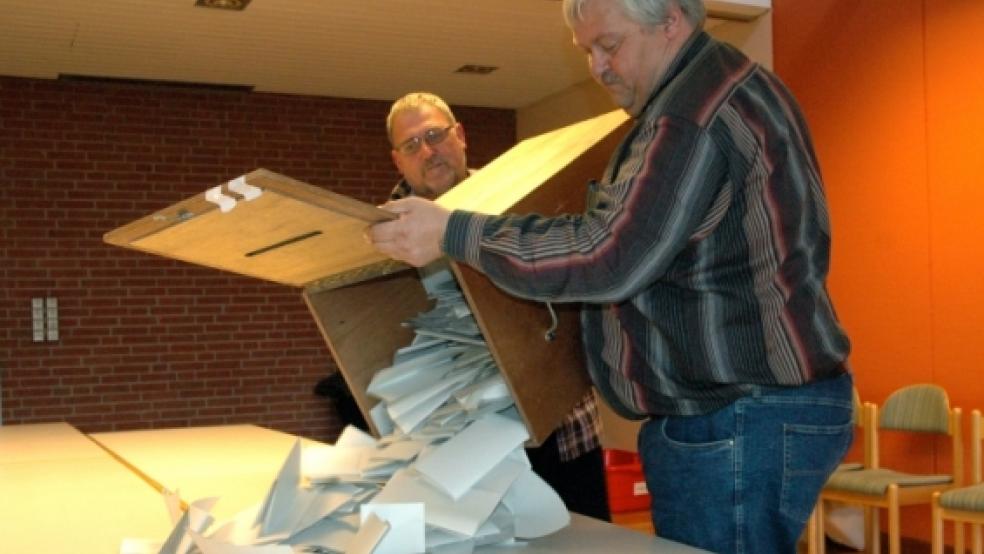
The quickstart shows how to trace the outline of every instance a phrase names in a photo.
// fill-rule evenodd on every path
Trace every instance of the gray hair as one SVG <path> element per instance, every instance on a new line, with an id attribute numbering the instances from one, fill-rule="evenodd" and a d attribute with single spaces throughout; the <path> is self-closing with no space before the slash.
<path id="1" fill-rule="evenodd" d="M 703 0 L 617 0 L 625 15 L 638 23 L 649 26 L 657 25 L 666 22 L 668 9 L 675 4 L 679 7 L 687 20 L 697 29 L 702 28 L 706 15 L 706 10 Z M 575 22 L 583 20 L 584 6 L 592 0 L 563 0 L 563 12 L 566 23 L 571 28 Z"/>
<path id="2" fill-rule="evenodd" d="M 392 105 L 386 120 L 387 135 L 392 143 L 392 131 L 393 121 L 399 113 L 407 111 L 416 111 L 426 105 L 432 106 L 444 114 L 448 120 L 449 124 L 453 125 L 457 122 L 451 110 L 445 101 L 436 95 L 426 92 L 411 92 L 396 100 Z"/>

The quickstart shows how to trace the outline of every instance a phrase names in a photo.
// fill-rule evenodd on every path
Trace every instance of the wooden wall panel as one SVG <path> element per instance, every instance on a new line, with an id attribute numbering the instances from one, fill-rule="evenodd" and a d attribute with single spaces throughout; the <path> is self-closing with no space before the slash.
<path id="1" fill-rule="evenodd" d="M 824 0 L 808 3 L 788 1 L 775 2 L 775 67 L 800 101 L 812 130 L 825 181 L 833 225 L 833 250 L 830 286 L 836 308 L 853 341 L 852 362 L 864 400 L 880 401 L 901 383 L 930 378 L 929 225 L 925 179 L 925 124 L 920 1 L 908 0 L 859 4 L 848 0 Z"/>
<path id="2" fill-rule="evenodd" d="M 984 48 L 978 38 L 984 26 L 984 3 L 974 0 L 904 0 L 857 2 L 851 0 L 773 1 L 775 68 L 800 100 L 812 129 L 825 178 L 835 235 L 830 286 L 836 307 L 854 342 L 852 361 L 861 398 L 881 403 L 891 391 L 913 382 L 934 382 L 947 388 L 953 404 L 968 409 L 984 405 L 984 385 L 978 375 L 984 344 L 979 338 L 984 325 L 984 225 L 977 213 L 984 197 L 980 184 L 984 166 L 977 129 L 984 127 L 984 79 L 978 67 Z M 882 456 L 883 464 L 920 471 L 946 468 L 949 464 L 946 445 L 888 437 Z M 929 509 L 903 509 L 903 535 L 923 541 L 929 538 Z"/>
<path id="3" fill-rule="evenodd" d="M 984 75 L 981 71 L 984 48 L 980 35 L 984 29 L 984 4 L 978 0 L 949 0 L 945 2 L 926 1 L 926 61 L 929 212 L 932 219 L 931 233 L 932 255 L 933 355 L 934 379 L 949 390 L 953 398 L 968 413 L 973 408 L 984 409 L 984 380 L 981 376 L 984 359 L 984 218 L 981 214 L 984 197 Z"/>

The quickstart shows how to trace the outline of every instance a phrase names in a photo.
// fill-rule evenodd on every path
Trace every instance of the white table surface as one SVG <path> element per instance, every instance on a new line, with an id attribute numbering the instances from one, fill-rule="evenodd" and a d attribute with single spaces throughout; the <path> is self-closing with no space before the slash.
<path id="1" fill-rule="evenodd" d="M 476 549 L 475 553 L 488 554 L 494 553 L 501 554 L 583 554 L 594 553 L 617 554 L 686 554 L 707 553 L 702 550 L 633 530 L 617 526 L 607 522 L 572 513 L 571 525 L 551 535 L 530 541 L 521 546 L 504 546 L 484 547 Z"/>
<path id="2" fill-rule="evenodd" d="M 292 435 L 254 425 L 228 425 L 96 433 L 90 436 L 157 487 L 177 492 L 183 501 L 190 503 L 203 498 L 220 497 L 210 512 L 220 521 L 226 520 L 262 501 L 298 438 Z M 302 443 L 314 444 L 312 440 L 302 439 Z"/>
<path id="3" fill-rule="evenodd" d="M 13 425 L 0 426 L 0 463 L 102 457 L 107 453 L 89 438 L 67 423 L 53 423 Z"/>
<path id="4" fill-rule="evenodd" d="M 84 554 L 117 553 L 124 538 L 159 538 L 167 535 L 172 527 L 161 495 L 135 474 L 78 431 L 66 424 L 32 424 L 0 427 L 0 552 L 8 554 L 61 553 Z"/>
<path id="5" fill-rule="evenodd" d="M 179 489 L 184 500 L 189 501 L 209 496 L 217 496 L 221 499 L 212 511 L 220 520 L 257 503 L 262 499 L 296 440 L 294 436 L 252 425 L 225 426 L 102 433 L 91 435 L 94 439 L 160 484 L 172 489 Z M 476 552 L 513 552 L 517 554 L 613 552 L 620 554 L 652 553 L 687 554 L 701 551 L 649 535 L 576 514 L 572 514 L 572 525 L 554 534 L 529 542 L 522 546 L 483 548 Z"/>

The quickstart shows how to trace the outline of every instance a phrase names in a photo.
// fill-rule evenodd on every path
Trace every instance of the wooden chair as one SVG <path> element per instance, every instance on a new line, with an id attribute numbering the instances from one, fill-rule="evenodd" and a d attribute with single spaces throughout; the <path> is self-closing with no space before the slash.
<path id="1" fill-rule="evenodd" d="M 852 419 L 857 433 L 859 433 L 862 441 L 862 461 L 843 461 L 834 472 L 859 470 L 871 466 L 871 455 L 872 449 L 869 443 L 871 434 L 867 431 L 872 425 L 865 413 L 867 403 L 862 402 L 858 391 L 855 386 L 853 393 Z M 818 498 L 818 500 L 813 513 L 807 523 L 806 540 L 808 554 L 823 554 L 825 550 L 824 524 L 820 521 L 825 517 L 823 498 Z M 858 441 L 858 434 L 855 434 L 855 441 Z"/>
<path id="2" fill-rule="evenodd" d="M 847 461 L 840 464 L 835 471 L 849 471 L 861 469 L 865 467 L 870 467 L 871 461 L 871 450 L 868 439 L 870 435 L 865 431 L 871 426 L 866 420 L 864 412 L 866 403 L 862 403 L 858 390 L 854 387 L 853 392 L 852 420 L 856 428 L 856 431 L 861 433 L 863 442 L 862 457 L 862 461 Z"/>
<path id="3" fill-rule="evenodd" d="M 980 410 L 974 410 L 971 415 L 972 465 L 972 484 L 966 487 L 954 489 L 941 493 L 935 493 L 933 497 L 932 522 L 932 554 L 943 554 L 944 545 L 943 532 L 943 524 L 945 520 L 953 521 L 956 529 L 954 553 L 964 553 L 963 534 L 964 523 L 972 523 L 972 553 L 977 554 L 984 552 L 984 543 L 982 543 L 981 526 L 984 522 L 984 478 L 982 478 L 982 442 L 984 438 L 982 416 Z"/>
<path id="4" fill-rule="evenodd" d="M 835 472 L 824 487 L 820 499 L 865 506 L 866 545 L 873 552 L 880 552 L 880 539 L 878 510 L 884 508 L 888 513 L 889 554 L 900 554 L 901 541 L 900 530 L 900 506 L 930 503 L 934 494 L 962 485 L 963 469 L 961 425 L 961 412 L 959 408 L 951 409 L 946 391 L 937 385 L 919 384 L 901 388 L 889 395 L 880 411 L 873 403 L 864 406 L 870 424 L 866 437 L 870 446 L 870 464 L 861 470 Z M 931 433 L 949 437 L 952 449 L 952 472 L 943 474 L 913 474 L 880 467 L 878 432 L 889 430 L 913 433 Z M 817 518 L 818 536 L 823 538 L 823 518 Z"/>

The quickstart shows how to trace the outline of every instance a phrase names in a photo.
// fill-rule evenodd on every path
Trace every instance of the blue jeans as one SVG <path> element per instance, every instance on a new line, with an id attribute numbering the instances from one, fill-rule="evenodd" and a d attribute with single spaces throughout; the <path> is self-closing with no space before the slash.
<path id="1" fill-rule="evenodd" d="M 837 377 L 792 388 L 766 387 L 708 415 L 657 417 L 646 422 L 639 433 L 639 448 L 648 487 L 652 497 L 652 516 L 657 535 L 718 553 L 766 554 L 796 552 L 796 545 L 824 483 L 845 454 L 853 438 L 852 411 L 852 378 L 848 373 Z"/>

